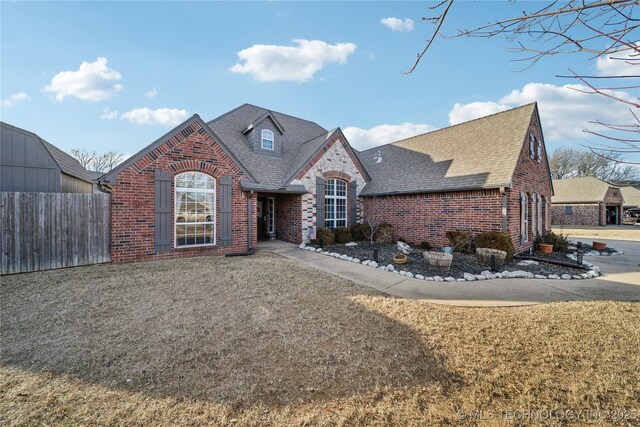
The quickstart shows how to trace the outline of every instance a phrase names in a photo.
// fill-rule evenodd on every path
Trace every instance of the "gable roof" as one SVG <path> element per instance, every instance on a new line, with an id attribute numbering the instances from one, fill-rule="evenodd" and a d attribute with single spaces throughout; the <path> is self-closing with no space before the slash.
<path id="1" fill-rule="evenodd" d="M 579 177 L 577 178 L 563 179 L 553 180 L 553 184 L 555 192 L 551 200 L 552 203 L 594 203 L 603 202 L 606 194 L 609 188 L 618 188 L 594 177 Z"/>
<path id="2" fill-rule="evenodd" d="M 241 133 L 245 134 L 249 131 L 254 128 L 258 125 L 263 121 L 268 118 L 272 121 L 281 134 L 284 134 L 285 131 L 283 127 L 271 111 L 267 111 L 257 118 L 246 127 Z"/>
<path id="3" fill-rule="evenodd" d="M 295 178 L 296 172 L 303 168 L 322 147 L 329 143 L 331 138 L 340 129 L 329 131 L 313 122 L 278 112 L 273 111 L 249 104 L 244 104 L 207 123 L 210 127 L 227 145 L 234 154 L 252 173 L 258 186 L 251 187 L 259 188 L 263 191 L 300 191 L 299 186 L 291 186 L 291 181 Z M 254 153 L 248 143 L 244 133 L 247 128 L 247 124 L 257 124 L 268 117 L 281 126 L 284 131 L 280 138 L 280 156 L 271 156 Z M 242 188 L 249 189 L 249 185 Z M 355 155 L 353 159 L 359 160 Z"/>
<path id="4" fill-rule="evenodd" d="M 148 154 L 174 136 L 193 124 L 198 123 L 209 135 L 238 166 L 250 179 L 254 179 L 252 175 L 243 165 L 220 139 L 199 116 L 198 113 L 194 115 L 141 150 L 117 166 L 109 172 L 103 175 L 99 180 L 102 183 L 110 184 L 114 183 L 116 176 L 121 172 L 135 163 L 141 158 Z"/>
<path id="5" fill-rule="evenodd" d="M 362 191 L 361 195 L 403 194 L 454 191 L 506 187 L 510 186 L 531 121 L 538 109 L 535 102 L 520 107 L 395 142 L 361 152 L 359 157 L 372 178 Z"/>
<path id="6" fill-rule="evenodd" d="M 634 187 L 630 186 L 626 186 L 620 188 L 624 201 L 624 207 L 640 207 L 640 190 Z"/>
<path id="7" fill-rule="evenodd" d="M 61 172 L 65 174 L 87 182 L 91 183 L 92 179 L 84 167 L 73 157 L 52 144 L 48 142 L 35 133 L 9 124 L 5 122 L 0 122 L 2 126 L 13 131 L 29 135 L 37 141 L 39 141 L 60 169 Z"/>

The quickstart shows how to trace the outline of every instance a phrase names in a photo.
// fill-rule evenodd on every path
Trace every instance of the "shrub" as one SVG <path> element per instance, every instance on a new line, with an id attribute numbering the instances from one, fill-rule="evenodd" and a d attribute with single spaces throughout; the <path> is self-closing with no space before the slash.
<path id="1" fill-rule="evenodd" d="M 376 231 L 374 238 L 375 242 L 380 243 L 392 243 L 393 239 L 393 228 L 391 224 L 387 223 L 381 223 Z"/>
<path id="2" fill-rule="evenodd" d="M 422 241 L 419 246 L 421 250 L 430 250 L 432 248 L 429 242 L 425 241 Z"/>
<path id="3" fill-rule="evenodd" d="M 356 224 L 351 227 L 352 239 L 356 241 L 368 241 L 370 238 L 371 229 L 370 225 L 366 223 Z"/>
<path id="4" fill-rule="evenodd" d="M 343 244 L 348 243 L 352 241 L 352 236 L 351 229 L 348 227 L 337 227 L 335 230 L 335 241 L 338 243 Z"/>
<path id="5" fill-rule="evenodd" d="M 568 250 L 569 242 L 567 235 L 557 234 L 552 231 L 548 231 L 539 239 L 539 243 L 541 243 L 553 245 L 553 250 L 557 252 L 565 252 Z"/>
<path id="6" fill-rule="evenodd" d="M 325 228 L 318 228 L 316 238 L 317 236 L 316 240 L 319 244 L 321 240 L 324 245 L 330 245 L 334 243 L 334 235 L 331 229 Z"/>
<path id="7" fill-rule="evenodd" d="M 466 253 L 473 253 L 474 250 L 473 239 L 470 231 L 452 230 L 451 231 L 447 231 L 446 235 L 449 241 L 452 248 L 455 252 Z"/>
<path id="8" fill-rule="evenodd" d="M 507 253 L 506 259 L 512 259 L 515 253 L 515 249 L 510 237 L 507 233 L 497 232 L 484 232 L 478 234 L 475 238 L 475 246 L 478 248 L 488 248 L 501 250 Z"/>

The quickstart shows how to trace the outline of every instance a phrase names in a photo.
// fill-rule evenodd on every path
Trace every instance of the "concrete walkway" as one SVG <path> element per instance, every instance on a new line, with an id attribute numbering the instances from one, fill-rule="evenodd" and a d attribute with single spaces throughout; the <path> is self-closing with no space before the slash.
<path id="1" fill-rule="evenodd" d="M 586 258 L 600 267 L 604 275 L 598 278 L 583 280 L 517 279 L 502 279 L 468 282 L 433 282 L 409 278 L 388 272 L 300 249 L 295 245 L 283 242 L 261 242 L 258 247 L 260 251 L 269 251 L 352 281 L 392 295 L 415 299 L 422 299 L 435 303 L 464 306 L 508 306 L 529 305 L 559 301 L 611 300 L 620 301 L 640 301 L 640 242 L 603 240 L 598 240 L 607 242 L 611 247 L 624 250 L 624 255 L 613 257 L 590 257 Z"/>

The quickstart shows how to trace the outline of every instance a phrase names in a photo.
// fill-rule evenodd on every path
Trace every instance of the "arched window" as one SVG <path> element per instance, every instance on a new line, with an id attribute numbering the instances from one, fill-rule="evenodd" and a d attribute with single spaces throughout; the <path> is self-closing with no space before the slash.
<path id="1" fill-rule="evenodd" d="M 337 179 L 330 179 L 325 182 L 325 227 L 328 228 L 347 227 L 347 184 L 345 181 Z"/>
<path id="2" fill-rule="evenodd" d="M 271 131 L 266 129 L 261 131 L 261 148 L 264 149 L 273 150 L 274 148 L 274 133 Z"/>
<path id="3" fill-rule="evenodd" d="M 183 247 L 215 244 L 215 221 L 216 183 L 214 178 L 203 173 L 195 172 L 185 172 L 175 176 L 175 184 L 174 188 L 175 194 L 175 247 Z"/>

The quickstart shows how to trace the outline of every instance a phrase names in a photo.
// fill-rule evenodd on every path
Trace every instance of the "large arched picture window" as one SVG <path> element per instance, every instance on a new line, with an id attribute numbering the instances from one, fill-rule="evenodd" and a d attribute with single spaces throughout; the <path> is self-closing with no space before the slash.
<path id="1" fill-rule="evenodd" d="M 347 227 L 347 182 L 337 179 L 330 179 L 325 182 L 325 227 L 328 228 Z"/>
<path id="2" fill-rule="evenodd" d="M 203 173 L 195 172 L 185 172 L 175 176 L 175 241 L 175 247 L 182 247 L 215 244 L 215 199 L 216 184 L 214 178 Z"/>

